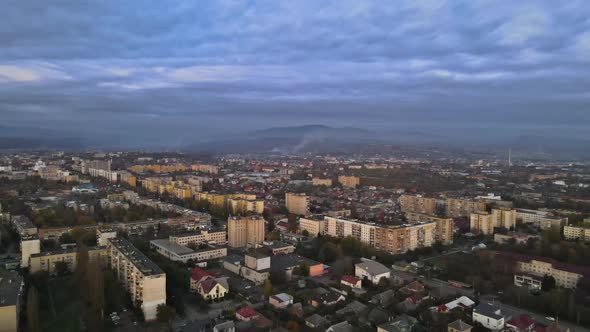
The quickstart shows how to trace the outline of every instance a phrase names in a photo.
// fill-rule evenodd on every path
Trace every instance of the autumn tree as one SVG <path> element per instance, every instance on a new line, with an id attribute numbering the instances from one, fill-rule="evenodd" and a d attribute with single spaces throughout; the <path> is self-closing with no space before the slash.
<path id="1" fill-rule="evenodd" d="M 37 288 L 32 285 L 29 289 L 27 297 L 27 318 L 28 330 L 31 332 L 40 332 L 39 309 L 39 296 Z"/>
<path id="2" fill-rule="evenodd" d="M 263 288 L 263 292 L 265 297 L 268 297 L 272 295 L 272 284 L 269 278 L 264 281 Z"/>

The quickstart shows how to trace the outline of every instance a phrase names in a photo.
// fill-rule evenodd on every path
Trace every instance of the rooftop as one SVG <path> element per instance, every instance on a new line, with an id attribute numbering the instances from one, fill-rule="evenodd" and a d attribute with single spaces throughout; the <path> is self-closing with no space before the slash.
<path id="1" fill-rule="evenodd" d="M 150 241 L 150 242 L 158 246 L 162 247 L 171 252 L 178 255 L 193 253 L 193 250 L 184 246 L 171 242 L 167 239 L 157 239 Z"/>
<path id="2" fill-rule="evenodd" d="M 377 275 L 387 273 L 391 271 L 385 266 L 375 261 L 371 260 L 365 260 L 355 265 L 355 267 L 358 267 L 364 270 L 373 275 Z"/>
<path id="3" fill-rule="evenodd" d="M 146 276 L 164 274 L 166 273 L 152 261 L 144 254 L 141 252 L 127 240 L 124 238 L 119 237 L 108 239 L 108 241 L 120 252 L 139 270 Z"/>
<path id="4" fill-rule="evenodd" d="M 0 307 L 7 306 L 15 305 L 18 299 L 23 281 L 22 277 L 15 271 L 0 271 Z"/>

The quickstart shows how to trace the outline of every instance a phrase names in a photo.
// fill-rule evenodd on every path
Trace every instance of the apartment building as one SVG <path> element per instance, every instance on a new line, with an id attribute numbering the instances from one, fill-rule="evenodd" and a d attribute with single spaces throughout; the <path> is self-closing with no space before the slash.
<path id="1" fill-rule="evenodd" d="M 71 272 L 75 271 L 77 265 L 78 251 L 75 247 L 69 249 L 65 249 L 34 254 L 30 258 L 29 273 L 35 273 L 41 271 L 47 272 L 51 275 L 57 274 L 56 265 L 59 262 L 66 262 L 67 270 Z M 108 261 L 106 247 L 93 247 L 88 249 L 88 256 L 90 261 L 94 261 L 98 260 L 104 264 Z"/>
<path id="2" fill-rule="evenodd" d="M 435 222 L 435 241 L 438 241 L 446 245 L 453 243 L 453 231 L 454 223 L 452 218 L 447 218 L 424 214 L 412 212 L 407 212 L 405 215 L 409 223 L 428 222 Z"/>
<path id="3" fill-rule="evenodd" d="M 13 215 L 15 216 L 11 216 L 11 221 L 16 231 L 21 237 L 30 235 L 34 235 L 37 234 L 37 227 L 32 223 L 28 217 L 21 215 Z"/>
<path id="4" fill-rule="evenodd" d="M 227 202 L 230 209 L 231 213 L 236 214 L 244 214 L 248 212 L 253 212 L 257 214 L 262 214 L 264 211 L 264 200 L 256 199 L 234 198 L 228 198 Z"/>
<path id="5" fill-rule="evenodd" d="M 136 187 L 137 185 L 137 180 L 136 176 L 135 176 L 129 172 L 125 171 L 119 171 L 120 177 L 120 181 L 123 183 L 125 183 L 132 187 Z"/>
<path id="6" fill-rule="evenodd" d="M 434 215 L 436 211 L 437 203 L 435 198 L 428 198 L 420 196 L 410 195 L 401 195 L 399 199 L 400 206 L 402 212 L 413 212 L 431 215 Z"/>
<path id="7" fill-rule="evenodd" d="M 22 277 L 15 271 L 8 271 L 0 270 L 0 332 L 17 332 L 21 306 L 21 302 L 24 291 L 24 282 Z"/>
<path id="8" fill-rule="evenodd" d="M 445 201 L 445 206 L 446 216 L 451 218 L 466 217 L 472 215 L 470 214 L 486 210 L 486 206 L 485 201 L 481 200 L 476 200 L 460 198 L 447 198 Z"/>
<path id="9" fill-rule="evenodd" d="M 414 224 L 394 226 L 381 226 L 376 228 L 375 235 L 375 248 L 385 251 L 392 254 L 399 254 L 404 253 L 409 250 L 413 250 L 425 247 L 430 247 L 433 245 L 435 237 L 435 223 L 431 222 L 424 222 Z"/>
<path id="10" fill-rule="evenodd" d="M 32 255 L 40 253 L 40 241 L 37 235 L 27 235 L 21 237 L 20 247 L 21 253 L 21 267 L 28 267 L 30 258 Z"/>
<path id="11" fill-rule="evenodd" d="M 375 229 L 378 227 L 373 223 L 364 223 L 354 219 L 334 218 L 335 217 L 324 216 L 324 234 L 334 237 L 342 238 L 350 236 L 364 243 L 375 246 Z"/>
<path id="12" fill-rule="evenodd" d="M 233 216 L 228 217 L 228 245 L 233 248 L 240 247 L 255 247 L 264 241 L 265 233 L 265 222 L 262 216 L 256 215 L 247 217 Z"/>
<path id="13" fill-rule="evenodd" d="M 193 171 L 203 172 L 201 173 L 217 174 L 219 171 L 219 167 L 215 165 L 203 164 L 193 164 L 192 163 L 191 168 Z"/>
<path id="14" fill-rule="evenodd" d="M 563 229 L 563 234 L 565 239 L 570 240 L 575 240 L 579 239 L 585 241 L 590 241 L 590 227 L 587 226 L 585 227 L 569 225 L 565 225 Z"/>
<path id="15" fill-rule="evenodd" d="M 325 233 L 324 216 L 309 216 L 307 217 L 301 217 L 299 220 L 299 232 L 307 231 L 308 235 L 313 237 L 317 237 L 317 236 Z"/>
<path id="16" fill-rule="evenodd" d="M 286 207 L 289 212 L 297 215 L 301 215 L 306 216 L 309 212 L 309 197 L 302 193 L 285 193 L 285 203 Z"/>
<path id="17" fill-rule="evenodd" d="M 471 232 L 476 233 L 480 233 L 490 235 L 494 233 L 494 223 L 492 217 L 492 215 L 486 212 L 475 212 L 470 214 L 470 228 Z"/>
<path id="18" fill-rule="evenodd" d="M 174 243 L 185 246 L 199 244 L 204 243 L 222 245 L 227 242 L 227 231 L 223 230 L 213 230 L 209 231 L 205 230 L 200 231 L 192 232 L 170 235 L 169 240 Z"/>
<path id="19" fill-rule="evenodd" d="M 554 216 L 548 211 L 544 211 L 527 209 L 516 209 L 516 220 L 520 222 L 528 224 L 532 224 L 537 227 L 541 229 L 549 229 L 553 227 L 560 227 L 567 224 L 568 218 L 562 218 Z"/>
<path id="20" fill-rule="evenodd" d="M 146 321 L 151 321 L 156 319 L 158 305 L 162 304 L 166 304 L 166 273 L 136 248 L 127 240 L 123 238 L 113 238 L 108 240 L 107 251 L 109 259 L 109 265 L 126 291 L 130 294 L 132 302 L 137 304 L 143 312 Z"/>
<path id="21" fill-rule="evenodd" d="M 394 254 L 401 253 L 419 248 L 432 246 L 435 240 L 435 230 L 436 224 L 433 222 L 422 222 L 411 224 L 392 226 L 388 226 L 371 223 L 366 223 L 355 220 L 341 218 L 337 218 L 326 216 L 323 223 L 324 234 L 339 238 L 350 236 L 360 241 L 378 249 Z"/>
<path id="22" fill-rule="evenodd" d="M 534 275 L 542 279 L 544 275 L 552 276 L 555 280 L 557 286 L 570 289 L 575 288 L 579 280 L 584 276 L 590 276 L 590 269 L 584 268 L 577 266 L 558 262 L 551 259 L 539 257 L 533 258 L 523 258 L 517 261 L 517 268 L 519 272 Z"/>
<path id="23" fill-rule="evenodd" d="M 491 214 L 494 226 L 494 227 L 506 229 L 513 229 L 516 225 L 516 212 L 514 209 L 506 208 L 493 208 Z"/>
<path id="24" fill-rule="evenodd" d="M 116 229 L 112 228 L 98 228 L 96 231 L 97 245 L 100 246 L 106 246 L 108 243 L 108 239 L 114 238 L 118 235 Z"/>
<path id="25" fill-rule="evenodd" d="M 157 164 L 150 165 L 135 165 L 128 167 L 128 170 L 135 173 L 143 173 L 147 172 L 160 173 L 164 173 L 181 172 L 189 170 L 188 166 L 181 164 L 167 164 L 163 165 Z"/>
<path id="26" fill-rule="evenodd" d="M 315 177 L 313 178 L 312 179 L 312 185 L 315 186 L 324 186 L 331 187 L 333 183 L 332 184 L 332 179 L 327 178 L 327 179 Z"/>
<path id="27" fill-rule="evenodd" d="M 343 187 L 354 188 L 360 185 L 360 178 L 356 176 L 351 176 L 341 175 L 339 176 L 338 177 L 338 181 Z"/>

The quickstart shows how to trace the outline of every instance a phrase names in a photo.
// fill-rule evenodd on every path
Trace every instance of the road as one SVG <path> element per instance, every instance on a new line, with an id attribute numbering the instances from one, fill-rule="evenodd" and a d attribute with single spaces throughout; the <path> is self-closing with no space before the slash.
<path id="1" fill-rule="evenodd" d="M 526 309 L 520 308 L 510 305 L 501 303 L 497 301 L 493 301 L 495 296 L 482 296 L 481 300 L 484 301 L 484 300 L 499 306 L 503 314 L 506 316 L 506 320 L 508 320 L 512 317 L 523 314 L 527 314 L 531 316 L 537 323 L 545 325 L 549 325 L 553 322 L 546 319 L 544 315 L 533 312 Z M 569 328 L 571 332 L 590 332 L 590 329 L 585 328 L 577 325 L 571 322 L 559 320 L 559 325 Z"/>

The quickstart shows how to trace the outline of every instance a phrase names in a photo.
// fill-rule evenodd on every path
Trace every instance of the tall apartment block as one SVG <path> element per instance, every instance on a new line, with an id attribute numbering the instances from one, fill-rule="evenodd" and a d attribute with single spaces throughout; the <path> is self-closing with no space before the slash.
<path id="1" fill-rule="evenodd" d="M 126 291 L 130 294 L 133 303 L 142 309 L 146 321 L 151 321 L 156 319 L 158 305 L 166 303 L 166 275 L 163 270 L 142 253 L 127 240 L 123 238 L 110 238 L 107 242 L 107 250 L 109 258 L 109 265 Z"/>
<path id="2" fill-rule="evenodd" d="M 400 195 L 399 201 L 402 212 L 412 212 L 426 214 L 430 215 L 434 215 L 436 211 L 437 203 L 435 198 L 428 198 L 419 196 L 411 195 Z"/>
<path id="3" fill-rule="evenodd" d="M 285 193 L 285 203 L 287 210 L 291 213 L 298 215 L 307 215 L 309 212 L 309 198 L 306 194 L 292 193 Z"/>
<path id="4" fill-rule="evenodd" d="M 354 188 L 360 185 L 360 178 L 356 176 L 351 176 L 341 175 L 339 176 L 338 177 L 338 181 L 343 187 Z"/>
<path id="5" fill-rule="evenodd" d="M 435 223 L 435 240 L 440 242 L 445 245 L 453 243 L 453 231 L 454 223 L 452 218 L 448 218 L 440 217 L 418 213 L 410 212 L 405 213 L 407 219 L 409 223 L 427 222 L 431 222 Z"/>
<path id="6" fill-rule="evenodd" d="M 476 212 L 470 214 L 470 228 L 471 232 L 476 233 L 480 233 L 490 235 L 494 233 L 494 222 L 491 214 L 484 211 Z"/>
<path id="7" fill-rule="evenodd" d="M 486 210 L 486 206 L 485 201 L 481 200 L 476 200 L 460 198 L 447 198 L 445 202 L 445 206 L 446 216 L 451 218 L 466 217 L 472 215 L 470 214 Z"/>
<path id="8" fill-rule="evenodd" d="M 494 227 L 509 229 L 516 227 L 516 212 L 514 209 L 506 208 L 494 208 L 491 213 L 494 224 Z"/>
<path id="9" fill-rule="evenodd" d="M 317 217 L 300 218 L 300 229 L 306 230 L 311 234 L 320 234 L 340 238 L 350 236 L 375 248 L 394 254 L 402 253 L 419 248 L 432 246 L 435 240 L 435 230 L 436 224 L 433 222 L 417 222 L 413 224 L 409 224 L 394 226 L 379 225 L 374 223 L 367 223 L 356 220 L 325 216 L 322 221 Z"/>
<path id="10" fill-rule="evenodd" d="M 230 216 L 228 219 L 228 245 L 231 247 L 255 247 L 264 241 L 265 233 L 265 222 L 261 215 L 255 215 L 246 217 L 236 216 Z"/>

